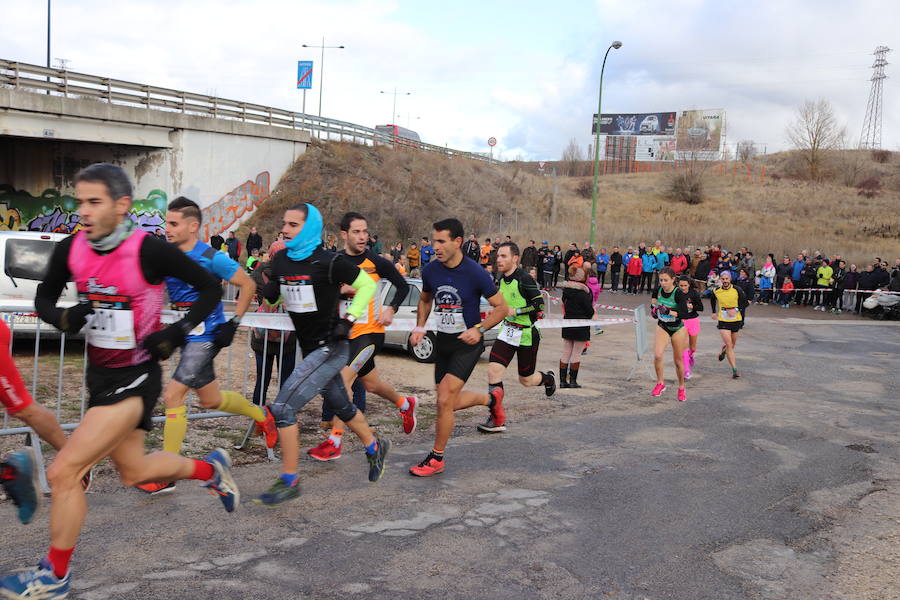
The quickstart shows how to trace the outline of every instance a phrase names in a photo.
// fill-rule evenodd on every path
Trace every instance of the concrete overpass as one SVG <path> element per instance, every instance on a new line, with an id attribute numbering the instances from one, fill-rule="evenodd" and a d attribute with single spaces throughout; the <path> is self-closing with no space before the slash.
<path id="1" fill-rule="evenodd" d="M 68 232 L 77 229 L 72 179 L 79 168 L 94 162 L 106 161 L 121 165 L 132 177 L 135 184 L 134 219 L 151 232 L 161 226 L 166 202 L 181 194 L 197 201 L 204 208 L 204 236 L 233 228 L 267 198 L 283 173 L 304 151 L 312 136 L 300 123 L 285 127 L 271 109 L 198 95 L 4 61 L 0 65 L 0 228 Z"/>

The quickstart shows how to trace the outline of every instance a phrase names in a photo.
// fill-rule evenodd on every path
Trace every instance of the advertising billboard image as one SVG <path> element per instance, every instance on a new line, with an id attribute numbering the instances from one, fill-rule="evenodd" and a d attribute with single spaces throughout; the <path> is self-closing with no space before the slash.
<path id="1" fill-rule="evenodd" d="M 635 150 L 635 160 L 643 162 L 656 161 L 671 161 L 675 160 L 676 142 L 675 136 L 659 136 L 655 137 L 645 136 L 636 139 L 637 143 Z"/>
<path id="2" fill-rule="evenodd" d="M 725 111 L 721 109 L 709 109 L 705 110 L 692 110 L 682 111 L 677 119 L 676 138 L 677 149 L 680 154 L 693 152 L 716 153 L 720 152 L 722 134 L 725 116 Z"/>
<path id="3" fill-rule="evenodd" d="M 664 135 L 674 135 L 676 128 L 676 111 L 648 113 L 604 113 L 600 121 L 600 133 L 614 136 L 645 135 L 659 136 Z M 597 115 L 594 113 L 592 134 L 596 134 Z"/>

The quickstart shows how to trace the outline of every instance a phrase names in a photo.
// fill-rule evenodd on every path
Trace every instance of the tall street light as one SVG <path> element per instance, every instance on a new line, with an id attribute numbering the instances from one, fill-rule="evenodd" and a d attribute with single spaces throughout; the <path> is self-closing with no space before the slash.
<path id="1" fill-rule="evenodd" d="M 393 95 L 393 106 L 391 122 L 390 124 L 394 124 L 393 122 L 396 118 L 394 115 L 400 116 L 396 112 L 396 106 L 398 91 L 396 85 L 392 93 Z M 411 92 L 399 92 L 400 95 L 404 95 L 408 96 L 411 95 Z M 379 94 L 389 94 L 392 92 L 387 92 L 382 90 Z"/>
<path id="2" fill-rule="evenodd" d="M 343 49 L 346 47 L 342 45 L 334 46 L 325 46 L 325 39 L 323 36 L 321 45 L 314 45 L 302 44 L 303 48 L 321 48 L 320 70 L 319 75 L 320 87 L 320 91 L 318 115 L 320 118 L 322 115 L 322 95 L 324 75 L 324 51 L 326 48 L 331 49 Z"/>
<path id="3" fill-rule="evenodd" d="M 598 190 L 599 162 L 599 144 L 601 120 L 602 114 L 601 110 L 602 100 L 602 84 L 606 61 L 611 48 L 619 49 L 622 45 L 622 41 L 614 41 L 608 48 L 605 54 L 601 70 L 598 100 L 598 108 L 595 135 L 593 167 L 592 206 L 591 218 L 590 243 L 592 247 L 595 241 L 596 223 L 596 217 Z"/>

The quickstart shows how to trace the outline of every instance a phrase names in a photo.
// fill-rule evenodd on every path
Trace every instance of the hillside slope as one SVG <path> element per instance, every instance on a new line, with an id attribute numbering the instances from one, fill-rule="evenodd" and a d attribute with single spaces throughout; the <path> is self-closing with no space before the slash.
<path id="1" fill-rule="evenodd" d="M 431 222 L 451 215 L 460 218 L 468 231 L 483 237 L 509 234 L 520 243 L 530 238 L 562 244 L 587 240 L 590 224 L 590 177 L 552 179 L 523 166 L 495 165 L 415 151 L 332 142 L 324 145 L 312 145 L 282 178 L 272 196 L 238 232 L 242 237 L 251 226 L 258 227 L 265 241 L 275 239 L 284 208 L 299 202 L 312 202 L 322 211 L 328 233 L 336 233 L 336 223 L 344 212 L 354 209 L 368 216 L 371 231 L 389 244 L 401 239 L 405 245 L 430 231 Z M 723 175 L 707 175 L 707 199 L 700 205 L 688 205 L 668 199 L 665 194 L 669 175 L 663 172 L 604 176 L 601 180 L 598 220 L 598 243 L 608 247 L 661 239 L 674 246 L 722 242 L 725 247 L 749 246 L 757 252 L 794 253 L 802 249 L 838 252 L 855 260 L 900 256 L 900 215 L 897 192 L 889 190 L 870 200 L 857 196 L 855 189 L 834 184 L 813 185 L 792 180 Z"/>

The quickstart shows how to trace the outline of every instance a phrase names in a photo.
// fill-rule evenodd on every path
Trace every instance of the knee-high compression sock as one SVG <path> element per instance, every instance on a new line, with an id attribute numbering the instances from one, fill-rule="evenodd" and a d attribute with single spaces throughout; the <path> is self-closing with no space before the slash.
<path id="1" fill-rule="evenodd" d="M 260 423 L 265 420 L 265 415 L 261 407 L 254 404 L 237 392 L 231 391 L 221 391 L 221 403 L 218 409 L 233 414 L 246 416 Z"/>
<path id="2" fill-rule="evenodd" d="M 183 442 L 186 435 L 188 425 L 185 406 L 180 406 L 166 410 L 166 418 L 163 430 L 163 447 L 164 451 L 180 454 Z"/>
<path id="3" fill-rule="evenodd" d="M 61 549 L 51 546 L 49 549 L 47 558 L 52 567 L 55 575 L 59 578 L 63 578 L 68 572 L 68 566 L 74 550 L 74 546 L 67 549 Z"/>
<path id="4" fill-rule="evenodd" d="M 200 460 L 192 460 L 194 468 L 192 474 L 187 478 L 190 479 L 204 481 L 210 480 L 215 475 L 215 470 L 212 464 L 208 462 Z"/>
<path id="5" fill-rule="evenodd" d="M 501 398 L 504 391 L 503 381 L 495 384 L 488 384 L 488 394 L 489 400 L 488 407 L 493 408 L 496 403 L 496 396 L 494 390 L 499 388 L 501 396 Z"/>

